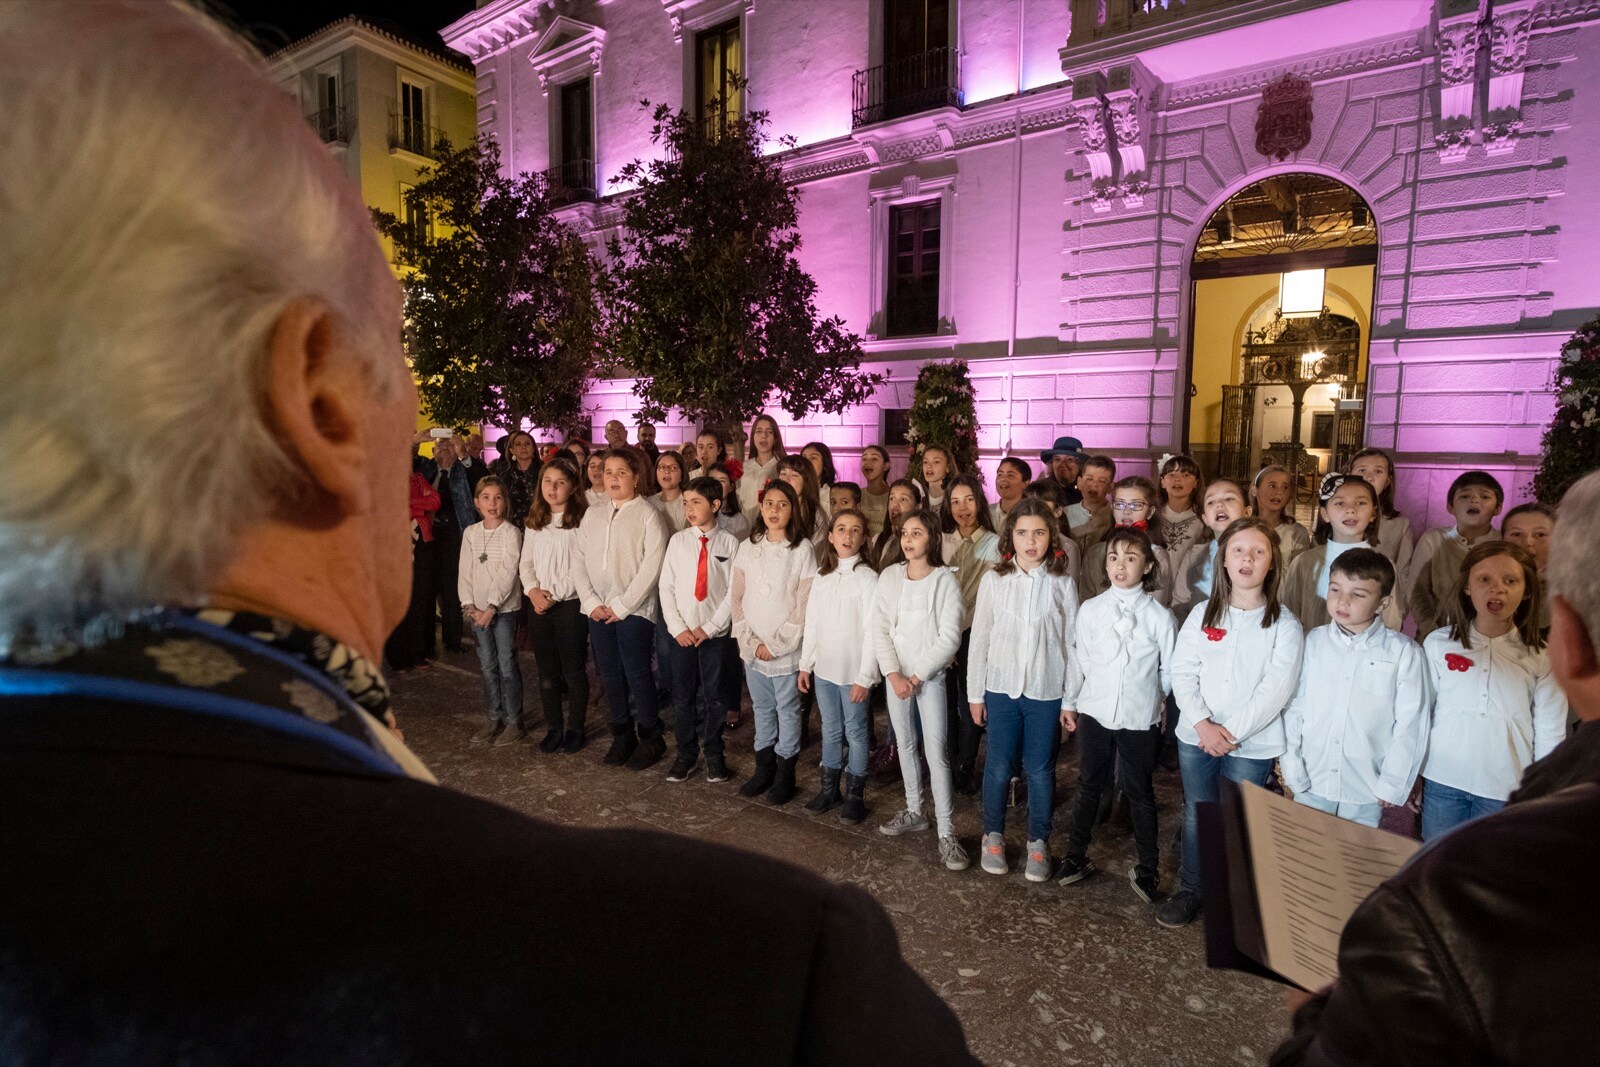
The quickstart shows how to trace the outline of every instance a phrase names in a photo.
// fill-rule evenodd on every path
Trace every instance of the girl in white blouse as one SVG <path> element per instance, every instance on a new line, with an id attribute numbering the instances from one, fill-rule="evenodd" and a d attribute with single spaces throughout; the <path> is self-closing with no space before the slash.
<path id="1" fill-rule="evenodd" d="M 969 713 L 975 722 L 988 728 L 988 747 L 983 782 L 982 870 L 994 874 L 1006 874 L 1004 827 L 1008 786 L 1020 768 L 1028 780 L 1028 838 L 1025 877 L 1039 883 L 1050 875 L 1048 840 L 1051 831 L 1059 722 L 1063 710 L 1069 646 L 1076 630 L 1078 596 L 1053 506 L 1044 500 L 1026 496 L 1008 512 L 1001 536 L 1001 560 L 980 584 L 973 620 L 967 674 Z"/>
<path id="2" fill-rule="evenodd" d="M 770 803 L 784 805 L 796 794 L 795 767 L 799 748 L 800 704 L 798 685 L 799 656 L 810 589 L 817 570 L 815 553 L 802 522 L 798 499 L 786 482 L 772 481 L 762 493 L 759 501 L 762 526 L 742 544 L 734 561 L 731 590 L 733 636 L 737 641 L 755 717 L 755 771 L 739 792 L 749 798 L 765 792 Z"/>
<path id="3" fill-rule="evenodd" d="M 906 795 L 906 809 L 878 828 L 888 837 L 929 828 L 921 809 L 921 774 L 918 759 L 918 731 L 911 715 L 918 715 L 935 804 L 939 856 L 949 870 L 964 870 L 970 860 L 953 832 L 953 786 L 947 750 L 947 670 L 959 649 L 963 608 L 959 584 L 953 571 L 943 565 L 938 519 L 931 512 L 917 510 L 902 518 L 900 535 L 901 561 L 881 573 L 875 599 L 874 638 L 879 668 L 887 681 L 888 710 L 894 729 Z"/>
<path id="4" fill-rule="evenodd" d="M 1103 543 L 1109 590 L 1082 605 L 1074 632 L 1062 716 L 1063 727 L 1079 736 L 1079 785 L 1073 809 L 1072 830 L 1062 868 L 1060 884 L 1074 884 L 1097 871 L 1087 854 L 1103 791 L 1112 783 L 1113 769 L 1118 768 L 1117 780 L 1128 800 L 1139 862 L 1129 872 L 1130 885 L 1146 903 L 1154 903 L 1159 883 L 1159 857 L 1153 773 L 1161 741 L 1161 715 L 1170 688 L 1176 628 L 1171 612 L 1150 595 L 1161 583 L 1152 543 L 1146 532 L 1126 525 L 1114 529 Z"/>
<path id="5" fill-rule="evenodd" d="M 589 696 L 587 667 L 588 627 L 581 611 L 573 574 L 573 550 L 587 502 L 576 466 L 559 456 L 547 462 L 540 473 L 540 488 L 527 517 L 520 563 L 521 582 L 530 607 L 529 634 L 539 672 L 540 692 L 547 732 L 539 747 L 546 752 L 577 753 L 584 745 L 584 722 Z"/>
<path id="6" fill-rule="evenodd" d="M 1219 777 L 1266 786 L 1276 760 L 1287 749 L 1282 715 L 1296 687 L 1304 636 L 1297 620 L 1280 606 L 1276 595 L 1283 570 L 1276 532 L 1258 519 L 1242 517 L 1228 526 L 1218 538 L 1213 590 L 1204 605 L 1190 614 L 1180 629 L 1174 652 L 1172 684 L 1180 715 L 1176 731 L 1185 800 L 1179 891 L 1157 909 L 1157 921 L 1168 927 L 1184 926 L 1198 914 L 1202 901 L 1199 887 L 1197 805 L 1217 800 Z"/>
<path id="7" fill-rule="evenodd" d="M 526 735 L 522 723 L 522 680 L 515 652 L 516 622 L 520 606 L 518 568 L 523 532 L 507 520 L 508 494 L 498 476 L 486 476 L 478 482 L 473 500 L 483 520 L 463 530 L 458 573 L 458 594 L 464 615 L 472 625 L 486 691 L 490 724 L 471 739 L 473 743 L 511 744 Z"/>
<path id="8" fill-rule="evenodd" d="M 1435 693 L 1426 759 L 1423 763 L 1422 836 L 1428 842 L 1465 821 L 1500 810 L 1530 764 L 1551 752 L 1566 734 L 1567 701 L 1552 675 L 1539 623 L 1542 597 L 1535 560 L 1523 548 L 1504 542 L 1485 542 L 1468 551 L 1456 589 L 1458 621 L 1427 636 L 1422 647 Z"/>
<path id="9" fill-rule="evenodd" d="M 754 528 L 761 528 L 758 514 L 763 486 L 777 476 L 778 463 L 786 454 L 778 424 L 770 415 L 760 414 L 753 419 L 750 427 L 748 456 L 742 470 L 738 485 L 738 498 L 741 509 Z"/>
<path id="10" fill-rule="evenodd" d="M 880 679 L 870 625 L 878 575 L 865 550 L 867 519 L 856 509 L 842 509 L 833 514 L 818 571 L 809 596 L 801 650 L 799 685 L 801 692 L 815 692 L 822 719 L 821 789 L 806 809 L 819 814 L 843 803 L 842 820 L 859 824 L 865 817 L 864 788 L 868 767 L 868 728 L 870 690 Z M 848 739 L 848 772 L 844 773 L 844 742 Z"/>

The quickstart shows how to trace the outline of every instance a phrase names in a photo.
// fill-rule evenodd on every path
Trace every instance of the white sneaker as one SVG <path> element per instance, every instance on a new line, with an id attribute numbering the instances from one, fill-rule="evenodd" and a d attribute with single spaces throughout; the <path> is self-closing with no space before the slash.
<path id="1" fill-rule="evenodd" d="M 908 809 L 898 813 L 887 822 L 879 826 L 879 832 L 887 836 L 898 836 L 905 833 L 926 830 L 930 825 L 927 819 L 919 812 L 915 812 Z"/>
<path id="2" fill-rule="evenodd" d="M 968 855 L 956 837 L 952 835 L 940 836 L 938 845 L 940 857 L 947 869 L 954 871 L 966 870 L 970 863 Z"/>
<path id="3" fill-rule="evenodd" d="M 1005 852 L 1004 839 L 1002 833 L 985 833 L 981 843 L 981 867 L 985 872 L 996 875 L 1005 875 L 1009 870 Z"/>
<path id="4" fill-rule="evenodd" d="M 1038 883 L 1047 881 L 1051 873 L 1052 863 L 1048 850 L 1047 841 L 1035 840 L 1027 843 L 1027 860 L 1025 866 L 1025 878 L 1029 881 Z"/>

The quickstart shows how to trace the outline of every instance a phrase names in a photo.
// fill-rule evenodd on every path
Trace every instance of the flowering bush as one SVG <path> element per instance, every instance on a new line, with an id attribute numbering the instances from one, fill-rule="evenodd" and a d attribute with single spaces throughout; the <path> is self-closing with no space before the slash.
<path id="1" fill-rule="evenodd" d="M 1553 382 L 1557 395 L 1556 413 L 1542 441 L 1542 462 L 1534 481 L 1535 495 L 1543 503 L 1554 507 L 1566 489 L 1579 477 L 1600 465 L 1600 318 L 1595 318 L 1581 327 L 1563 347 Z"/>
<path id="2" fill-rule="evenodd" d="M 943 447 L 950 452 L 961 472 L 983 477 L 978 465 L 977 423 L 974 391 L 966 361 L 957 360 L 946 363 L 930 363 L 923 366 L 919 373 L 909 414 L 909 428 L 906 436 L 911 448 L 910 476 L 922 480 L 921 461 L 924 450 L 931 446 Z"/>

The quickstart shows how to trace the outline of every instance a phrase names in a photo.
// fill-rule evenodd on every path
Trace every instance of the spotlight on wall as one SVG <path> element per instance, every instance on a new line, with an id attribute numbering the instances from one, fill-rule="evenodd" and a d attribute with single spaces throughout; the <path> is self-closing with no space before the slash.
<path id="1" fill-rule="evenodd" d="M 1325 270 L 1320 268 L 1286 272 L 1280 275 L 1280 298 L 1279 305 L 1282 316 L 1286 318 L 1302 318 L 1319 316 L 1324 308 Z"/>

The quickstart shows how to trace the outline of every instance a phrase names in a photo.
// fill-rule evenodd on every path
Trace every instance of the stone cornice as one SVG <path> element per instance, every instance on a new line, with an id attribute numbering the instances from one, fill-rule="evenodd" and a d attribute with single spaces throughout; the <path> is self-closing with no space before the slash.
<path id="1" fill-rule="evenodd" d="M 440 34 L 448 46 L 466 54 L 475 64 L 492 55 L 519 44 L 540 32 L 539 20 L 547 7 L 554 11 L 554 0 L 493 0 L 495 1 L 470 13 L 443 29 Z"/>
<path id="2" fill-rule="evenodd" d="M 431 67 L 430 73 L 454 78 L 470 91 L 473 86 L 473 68 L 448 52 L 444 47 L 431 48 L 356 16 L 345 16 L 269 55 L 266 60 L 273 69 L 300 69 L 314 52 L 319 56 L 326 51 L 338 52 L 343 46 L 341 38 L 347 37 L 372 50 L 386 53 L 400 61 L 414 65 L 422 61 Z"/>
<path id="3" fill-rule="evenodd" d="M 1279 63 L 1213 77 L 1176 84 L 1168 88 L 1159 110 L 1167 111 L 1207 104 L 1215 101 L 1259 92 L 1267 83 L 1287 72 L 1312 78 L 1316 81 L 1347 77 L 1376 69 L 1419 61 L 1424 57 L 1423 33 L 1418 31 L 1398 35 L 1340 51 L 1304 56 L 1286 63 Z"/>
<path id="4" fill-rule="evenodd" d="M 1549 0 L 1549 2 L 1541 5 L 1534 14 L 1533 27 L 1537 29 L 1580 22 L 1600 20 L 1600 0 Z"/>

